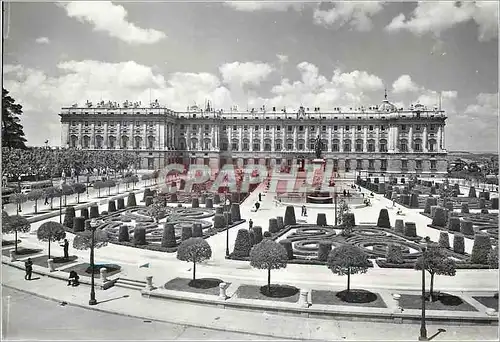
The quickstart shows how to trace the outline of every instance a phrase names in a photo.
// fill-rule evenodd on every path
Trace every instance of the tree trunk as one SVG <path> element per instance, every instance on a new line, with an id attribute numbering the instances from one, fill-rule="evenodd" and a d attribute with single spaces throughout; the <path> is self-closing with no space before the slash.
<path id="1" fill-rule="evenodd" d="M 18 246 L 17 239 L 18 241 L 17 236 L 17 229 L 15 229 L 15 253 L 17 254 L 18 250 Z"/>
<path id="2" fill-rule="evenodd" d="M 34 213 L 37 214 L 37 199 L 35 199 L 35 209 Z"/>
<path id="3" fill-rule="evenodd" d="M 271 292 L 271 268 L 268 268 L 268 294 L 272 293 Z"/>
<path id="4" fill-rule="evenodd" d="M 430 273 L 431 277 L 430 282 L 430 301 L 432 302 L 434 299 L 433 291 L 434 283 L 434 273 Z"/>
<path id="5" fill-rule="evenodd" d="M 98 190 L 98 197 L 100 197 L 100 187 Z"/>
<path id="6" fill-rule="evenodd" d="M 350 292 L 350 273 L 351 275 L 350 271 L 350 267 L 348 267 L 348 272 L 347 276 L 348 274 L 347 287 L 347 292 Z"/>
<path id="7" fill-rule="evenodd" d="M 77 204 L 79 204 L 79 197 L 80 193 L 77 193 Z"/>
<path id="8" fill-rule="evenodd" d="M 53 197 L 51 197 L 50 208 L 52 211 L 53 209 Z"/>
<path id="9" fill-rule="evenodd" d="M 50 247 L 51 243 L 50 245 L 51 240 L 49 237 L 48 242 L 48 259 L 50 259 Z"/>
<path id="10" fill-rule="evenodd" d="M 196 263 L 197 262 L 193 261 L 193 280 L 194 282 L 196 278 L 195 274 L 196 270 Z"/>

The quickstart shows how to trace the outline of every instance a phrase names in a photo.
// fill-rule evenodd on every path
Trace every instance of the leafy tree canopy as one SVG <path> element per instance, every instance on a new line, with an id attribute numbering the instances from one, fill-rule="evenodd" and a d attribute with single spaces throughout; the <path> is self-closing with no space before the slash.
<path id="1" fill-rule="evenodd" d="M 25 218 L 19 215 L 9 216 L 3 210 L 2 215 L 2 230 L 4 233 L 19 232 L 29 232 L 31 226 L 28 220 Z M 3 216 L 6 215 L 8 216 Z"/>
<path id="2" fill-rule="evenodd" d="M 332 250 L 328 256 L 327 263 L 328 268 L 335 274 L 342 275 L 354 274 L 361 273 L 366 273 L 367 269 L 370 264 L 368 257 L 361 249 L 355 246 L 347 244 L 343 245 Z"/>
<path id="3" fill-rule="evenodd" d="M 275 269 L 286 268 L 288 260 L 287 252 L 283 246 L 276 242 L 272 240 L 268 239 L 264 239 L 259 243 L 252 248 L 250 252 L 250 265 L 255 268 L 262 269 Z"/>
<path id="4" fill-rule="evenodd" d="M 22 125 L 19 117 L 23 114 L 22 105 L 16 104 L 14 99 L 10 96 L 8 91 L 3 87 L 2 98 L 2 147 L 26 149 L 26 140 Z"/>
<path id="5" fill-rule="evenodd" d="M 177 259 L 182 261 L 193 262 L 201 262 L 210 259 L 212 255 L 212 251 L 210 246 L 207 241 L 202 238 L 189 238 L 189 239 L 182 241 L 178 248 L 177 253 Z"/>
<path id="6" fill-rule="evenodd" d="M 52 221 L 43 223 L 38 229 L 37 232 L 37 238 L 41 241 L 50 241 L 54 242 L 66 238 L 66 233 L 62 224 Z"/>
<path id="7" fill-rule="evenodd" d="M 445 250 L 436 244 L 430 244 L 427 248 L 423 253 L 423 257 L 418 258 L 415 265 L 415 269 L 420 270 L 422 269 L 423 261 L 424 259 L 424 266 L 425 270 L 431 274 L 453 276 L 456 274 L 456 265 L 454 261 L 447 256 Z"/>

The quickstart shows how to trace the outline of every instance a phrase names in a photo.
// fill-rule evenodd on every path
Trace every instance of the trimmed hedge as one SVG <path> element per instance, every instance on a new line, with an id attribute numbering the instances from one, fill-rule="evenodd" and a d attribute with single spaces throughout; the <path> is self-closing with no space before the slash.
<path id="1" fill-rule="evenodd" d="M 430 214 L 431 212 L 431 207 L 437 205 L 437 199 L 433 197 L 428 197 L 427 199 L 426 197 L 426 202 L 425 206 L 424 213 L 426 213 Z"/>
<path id="2" fill-rule="evenodd" d="M 203 236 L 203 232 L 202 227 L 200 223 L 193 223 L 192 230 L 192 237 L 201 237 Z"/>
<path id="3" fill-rule="evenodd" d="M 395 244 L 390 244 L 387 248 L 386 255 L 386 260 L 388 263 L 397 264 L 402 264 L 404 263 L 404 259 L 402 250 L 400 246 Z"/>
<path id="4" fill-rule="evenodd" d="M 173 224 L 169 223 L 165 223 L 164 226 L 161 243 L 161 246 L 167 248 L 175 247 L 177 244 L 175 234 L 175 229 Z"/>
<path id="5" fill-rule="evenodd" d="M 121 242 L 129 242 L 130 240 L 129 231 L 129 227 L 125 225 L 121 225 L 119 229 L 118 241 Z"/>
<path id="6" fill-rule="evenodd" d="M 464 239 L 464 235 L 457 233 L 458 234 L 454 234 L 453 243 L 453 250 L 455 253 L 464 254 L 465 250 Z"/>
<path id="7" fill-rule="evenodd" d="M 261 242 L 263 240 L 262 227 L 258 226 L 253 226 L 251 230 L 254 232 L 255 236 L 255 244 L 257 244 Z"/>
<path id="8" fill-rule="evenodd" d="M 73 225 L 72 225 L 74 233 L 75 232 L 83 232 L 85 229 L 85 217 L 79 216 L 81 217 L 74 217 L 73 220 Z"/>
<path id="9" fill-rule="evenodd" d="M 449 231 L 456 232 L 460 232 L 460 219 L 461 218 L 452 216 L 452 217 L 449 218 L 447 228 Z"/>
<path id="10" fill-rule="evenodd" d="M 294 258 L 293 250 L 292 246 L 292 242 L 290 240 L 284 239 L 285 240 L 280 240 L 279 242 L 285 249 L 287 253 L 287 259 L 290 260 Z"/>
<path id="11" fill-rule="evenodd" d="M 493 210 L 498 210 L 499 208 L 499 198 L 497 197 L 493 197 L 491 200 L 491 206 Z"/>
<path id="12" fill-rule="evenodd" d="M 125 209 L 125 199 L 122 197 L 121 197 L 117 199 L 117 210 L 121 210 Z"/>
<path id="13" fill-rule="evenodd" d="M 147 244 L 146 239 L 146 229 L 143 227 L 138 227 L 136 226 L 134 230 L 134 244 L 137 245 L 145 245 Z"/>
<path id="14" fill-rule="evenodd" d="M 446 215 L 445 208 L 439 206 L 435 208 L 434 216 L 432 220 L 432 225 L 441 227 L 445 227 L 447 218 Z M 431 209 L 432 211 L 432 206 Z"/>
<path id="15" fill-rule="evenodd" d="M 476 191 L 474 186 L 471 186 L 469 190 L 469 191 L 468 197 L 470 198 L 474 198 L 478 197 L 476 195 Z"/>
<path id="16" fill-rule="evenodd" d="M 469 213 L 469 206 L 467 202 L 462 202 L 461 205 L 461 213 Z"/>
<path id="17" fill-rule="evenodd" d="M 447 232 L 441 231 L 440 234 L 439 238 L 439 242 L 438 243 L 440 247 L 446 248 L 450 248 L 449 236 Z"/>
<path id="18" fill-rule="evenodd" d="M 411 194 L 410 204 L 410 208 L 419 208 L 419 198 L 418 194 L 414 193 Z"/>
<path id="19" fill-rule="evenodd" d="M 231 206 L 230 210 L 231 214 L 231 220 L 232 222 L 236 222 L 241 221 L 240 205 L 237 203 L 232 203 Z"/>
<path id="20" fill-rule="evenodd" d="M 492 248 L 490 236 L 486 234 L 479 233 L 474 235 L 474 242 L 471 254 L 470 261 L 471 263 L 480 264 L 488 264 L 488 256 Z"/>
<path id="21" fill-rule="evenodd" d="M 80 210 L 80 216 L 86 218 L 84 219 L 89 219 L 89 212 L 88 208 L 84 208 Z"/>
<path id="22" fill-rule="evenodd" d="M 396 232 L 403 234 L 404 232 L 404 221 L 401 219 L 396 219 L 395 224 L 395 228 L 394 228 Z"/>
<path id="23" fill-rule="evenodd" d="M 486 201 L 485 199 L 481 197 L 481 199 L 480 197 L 478 202 L 479 206 L 479 209 L 483 209 L 486 208 Z"/>
<path id="24" fill-rule="evenodd" d="M 214 220 L 213 218 L 214 224 L 214 228 L 218 229 L 225 228 L 226 226 L 226 221 L 224 215 L 218 213 L 214 215 Z"/>
<path id="25" fill-rule="evenodd" d="M 199 199 L 197 198 L 192 198 L 191 203 L 191 207 L 194 208 L 199 208 Z"/>
<path id="26" fill-rule="evenodd" d="M 94 218 L 98 218 L 99 216 L 99 210 L 98 206 L 94 206 L 94 205 L 90 207 L 90 214 L 89 218 L 91 219 Z"/>
<path id="27" fill-rule="evenodd" d="M 75 208 L 72 206 L 70 206 L 66 208 L 64 220 L 63 225 L 71 229 L 73 228 L 73 220 L 75 217 Z"/>
<path id="28" fill-rule="evenodd" d="M 327 226 L 327 222 L 326 215 L 325 213 L 318 213 L 317 216 L 317 225 L 320 226 Z"/>
<path id="29" fill-rule="evenodd" d="M 473 223 L 472 221 L 464 220 L 460 220 L 460 232 L 465 235 L 472 235 L 474 234 Z"/>
<path id="30" fill-rule="evenodd" d="M 128 194 L 127 201 L 127 208 L 134 207 L 138 206 L 137 205 L 136 201 L 136 197 L 134 193 L 132 193 L 132 192 Z"/>
<path id="31" fill-rule="evenodd" d="M 192 237 L 192 227 L 187 226 L 183 226 L 181 232 L 181 240 L 183 241 L 188 239 Z"/>
<path id="32" fill-rule="evenodd" d="M 108 201 L 108 213 L 112 213 L 117 211 L 116 208 L 116 204 L 114 200 L 110 200 L 112 201 Z"/>
<path id="33" fill-rule="evenodd" d="M 415 237 L 417 236 L 416 231 L 416 224 L 413 222 L 405 222 L 404 232 L 404 236 L 411 237 Z"/>
<path id="34" fill-rule="evenodd" d="M 327 240 L 323 240 L 325 241 L 319 241 L 318 244 L 318 260 L 323 261 L 327 261 L 328 257 L 329 254 L 332 249 L 332 242 Z"/>
<path id="35" fill-rule="evenodd" d="M 390 224 L 390 220 L 389 217 L 388 210 L 384 208 L 385 209 L 381 209 L 379 215 L 377 223 L 377 227 L 387 228 L 391 228 Z"/>
<path id="36" fill-rule="evenodd" d="M 212 209 L 213 209 L 213 199 L 211 198 L 206 198 L 205 203 L 205 208 Z"/>
<path id="37" fill-rule="evenodd" d="M 215 213 L 218 214 L 223 214 L 224 212 L 224 208 L 221 206 L 220 206 L 216 208 Z"/>
<path id="38" fill-rule="evenodd" d="M 279 231 L 277 219 L 275 218 L 270 218 L 269 221 L 269 226 L 268 231 L 272 233 L 277 233 Z"/>
<path id="39" fill-rule="evenodd" d="M 342 220 L 343 220 L 343 224 L 346 225 L 349 221 L 350 226 L 353 227 L 356 225 L 355 222 L 355 217 L 354 213 L 346 213 L 345 215 L 344 213 Z"/>
<path id="40" fill-rule="evenodd" d="M 148 207 L 151 205 L 152 205 L 153 201 L 153 197 L 151 196 L 147 196 L 145 200 L 145 206 Z"/>
<path id="41" fill-rule="evenodd" d="M 230 212 L 225 212 L 224 215 L 225 219 L 230 226 L 233 222 L 231 218 L 231 216 Z"/>
<path id="42" fill-rule="evenodd" d="M 284 220 L 284 225 L 286 226 L 291 225 L 295 225 L 296 223 L 295 213 L 294 208 L 293 206 L 287 206 L 286 208 Z"/>
<path id="43" fill-rule="evenodd" d="M 220 197 L 221 196 L 217 193 L 215 193 L 213 199 L 213 203 L 215 204 L 219 204 L 221 202 Z"/>
<path id="44" fill-rule="evenodd" d="M 250 253 L 251 245 L 249 231 L 246 229 L 239 229 L 237 235 L 234 247 L 233 254 L 234 256 L 239 257 L 248 257 Z"/>
<path id="45" fill-rule="evenodd" d="M 284 220 L 282 216 L 278 216 L 277 218 L 278 228 L 280 230 L 284 228 Z"/>

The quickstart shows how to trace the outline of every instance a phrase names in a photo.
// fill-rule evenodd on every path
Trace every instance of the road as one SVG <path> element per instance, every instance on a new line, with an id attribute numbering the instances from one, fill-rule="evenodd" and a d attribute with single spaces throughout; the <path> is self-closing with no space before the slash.
<path id="1" fill-rule="evenodd" d="M 2 339 L 11 340 L 143 340 L 274 340 L 274 338 L 245 334 L 198 328 L 160 322 L 146 322 L 140 319 L 99 312 L 67 305 L 63 306 L 59 303 L 5 287 L 3 291 Z"/>

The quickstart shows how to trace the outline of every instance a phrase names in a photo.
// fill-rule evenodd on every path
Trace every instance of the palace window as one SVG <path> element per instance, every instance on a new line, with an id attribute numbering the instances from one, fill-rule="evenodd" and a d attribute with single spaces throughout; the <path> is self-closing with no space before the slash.
<path id="1" fill-rule="evenodd" d="M 361 131 L 362 127 L 361 125 L 358 125 L 357 128 L 358 131 Z"/>
<path id="2" fill-rule="evenodd" d="M 407 131 L 407 126 L 403 124 L 402 126 L 401 124 L 401 131 L 403 131 L 403 132 Z"/>
<path id="3" fill-rule="evenodd" d="M 406 160 L 402 160 L 401 163 L 401 168 L 403 169 L 407 169 L 408 167 L 408 161 Z"/>
<path id="4" fill-rule="evenodd" d="M 385 126 L 383 125 L 381 125 L 380 128 L 381 131 L 385 131 Z"/>
<path id="5" fill-rule="evenodd" d="M 269 131 L 270 130 L 270 126 L 268 125 L 266 125 L 265 128 L 266 131 Z"/>
<path id="6" fill-rule="evenodd" d="M 311 132 L 314 132 L 315 130 L 315 126 L 311 126 L 310 129 Z"/>
<path id="7" fill-rule="evenodd" d="M 314 141 L 310 141 L 309 145 L 309 149 L 312 150 L 316 149 L 315 148 L 315 142 Z"/>
<path id="8" fill-rule="evenodd" d="M 254 142 L 253 145 L 253 150 L 256 151 L 260 151 L 260 142 Z"/>
<path id="9" fill-rule="evenodd" d="M 281 151 L 282 149 L 282 147 L 281 142 L 276 142 L 275 148 L 277 151 Z"/>
<path id="10" fill-rule="evenodd" d="M 337 169 L 338 167 L 338 160 L 334 159 L 336 160 L 333 160 L 333 165 L 334 169 Z"/>
<path id="11" fill-rule="evenodd" d="M 381 162 L 381 170 L 386 170 L 387 168 L 387 161 L 386 159 L 382 159 Z"/>
<path id="12" fill-rule="evenodd" d="M 224 132 L 225 130 L 226 132 L 227 128 L 224 124 L 222 128 Z"/>
<path id="13" fill-rule="evenodd" d="M 90 142 L 90 137 L 86 136 L 84 136 L 83 139 L 83 147 L 85 148 L 89 148 Z"/>
<path id="14" fill-rule="evenodd" d="M 243 128 L 244 131 L 247 131 L 248 130 L 248 126 L 246 125 L 244 125 Z"/>
<path id="15" fill-rule="evenodd" d="M 373 125 L 369 125 L 369 130 L 372 131 L 374 130 L 374 126 Z"/>
<path id="16" fill-rule="evenodd" d="M 326 126 L 322 126 L 322 131 L 326 131 Z"/>
<path id="17" fill-rule="evenodd" d="M 238 143 L 237 141 L 233 141 L 231 145 L 231 149 L 234 151 L 237 151 L 238 149 Z"/>
<path id="18" fill-rule="evenodd" d="M 433 152 L 437 149 L 435 148 L 436 146 L 436 141 L 434 139 L 430 139 L 428 142 L 428 146 L 429 152 Z"/>
<path id="19" fill-rule="evenodd" d="M 416 169 L 422 169 L 422 162 L 421 160 L 417 160 L 415 161 L 416 165 Z"/>
<path id="20" fill-rule="evenodd" d="M 350 152 L 351 150 L 351 144 L 350 140 L 345 140 L 344 143 L 344 152 Z"/>
<path id="21" fill-rule="evenodd" d="M 347 124 L 345 127 L 346 132 L 347 131 L 349 131 L 349 127 Z"/>
<path id="22" fill-rule="evenodd" d="M 84 124 L 85 126 L 89 126 L 89 122 L 87 121 L 85 121 Z"/>
<path id="23" fill-rule="evenodd" d="M 204 143 L 204 149 L 206 150 L 210 150 L 210 140 L 205 140 Z"/>
<path id="24" fill-rule="evenodd" d="M 362 169 L 362 160 L 358 160 L 360 159 L 356 160 L 356 169 Z"/>
<path id="25" fill-rule="evenodd" d="M 257 124 L 254 129 L 256 131 L 260 130 L 259 129 L 259 127 Z"/>
<path id="26" fill-rule="evenodd" d="M 76 136 L 71 136 L 71 140 L 70 138 L 71 143 L 71 147 L 75 148 L 77 147 L 78 139 Z"/>
<path id="27" fill-rule="evenodd" d="M 221 148 L 223 152 L 224 151 L 227 151 L 228 147 L 228 143 L 227 141 L 223 141 L 222 144 Z"/>
<path id="28" fill-rule="evenodd" d="M 380 152 L 387 152 L 387 140 L 383 139 L 382 138 L 379 142 L 379 148 Z"/>
<path id="29" fill-rule="evenodd" d="M 304 129 L 304 126 L 299 126 L 299 130 L 301 133 Z"/>
<path id="30" fill-rule="evenodd" d="M 416 125 L 415 128 L 416 131 L 420 131 L 421 130 L 421 126 L 420 125 Z"/>
<path id="31" fill-rule="evenodd" d="M 192 125 L 192 129 L 196 131 L 197 130 L 197 126 L 198 125 L 194 124 Z"/>
<path id="32" fill-rule="evenodd" d="M 264 145 L 264 151 L 271 151 L 271 143 L 266 141 Z"/>
<path id="33" fill-rule="evenodd" d="M 142 140 L 140 137 L 136 137 L 135 140 L 135 149 L 140 149 L 140 147 Z"/>
<path id="34" fill-rule="evenodd" d="M 288 151 L 292 151 L 293 149 L 293 144 L 291 143 L 287 143 L 287 149 Z"/>
<path id="35" fill-rule="evenodd" d="M 138 121 L 136 121 L 135 124 L 135 126 L 140 126 L 140 122 Z"/>
<path id="36" fill-rule="evenodd" d="M 196 138 L 195 140 L 194 138 L 191 142 L 191 146 L 193 150 L 196 150 L 198 147 Z"/>
<path id="37" fill-rule="evenodd" d="M 102 126 L 102 125 L 101 121 L 97 121 L 97 126 Z"/>
<path id="38" fill-rule="evenodd" d="M 336 125 L 333 126 L 334 131 L 337 131 L 338 130 L 338 126 Z"/>
<path id="39" fill-rule="evenodd" d="M 205 131 L 208 131 L 209 129 L 209 125 L 205 125 Z"/>
<path id="40" fill-rule="evenodd" d="M 422 141 L 419 139 L 415 139 L 414 144 L 414 148 L 415 152 L 422 152 Z"/>
<path id="41" fill-rule="evenodd" d="M 276 130 L 279 131 L 281 130 L 281 126 L 276 126 Z"/>
<path id="42" fill-rule="evenodd" d="M 436 160 L 431 160 L 430 162 L 430 166 L 431 170 L 436 170 L 437 168 L 437 164 Z"/>
<path id="43" fill-rule="evenodd" d="M 153 137 L 149 137 L 148 140 L 148 147 L 149 149 L 153 149 L 154 147 L 155 138 Z"/>
<path id="44" fill-rule="evenodd" d="M 184 130 L 184 126 L 182 123 L 180 126 L 180 130 Z"/>
<path id="45" fill-rule="evenodd" d="M 435 126 L 436 125 L 432 124 L 430 126 L 430 131 L 433 132 L 435 131 Z"/>
<path id="46" fill-rule="evenodd" d="M 293 130 L 293 126 L 287 126 L 287 128 L 288 132 L 292 132 Z"/>
<path id="47" fill-rule="evenodd" d="M 348 160 L 345 160 L 345 169 L 347 172 L 350 168 L 350 160 L 346 159 Z"/>
<path id="48" fill-rule="evenodd" d="M 234 124 L 232 129 L 235 131 L 237 130 L 237 126 L 235 125 Z"/>
<path id="49" fill-rule="evenodd" d="M 404 139 L 403 138 L 400 142 L 400 151 L 403 152 L 408 152 L 408 150 L 407 141 Z"/>
<path id="50" fill-rule="evenodd" d="M 368 143 L 368 152 L 375 152 L 375 144 L 374 140 L 369 140 Z"/>
<path id="51" fill-rule="evenodd" d="M 355 148 L 356 152 L 363 152 L 363 141 L 359 139 L 355 141 L 357 142 L 356 143 Z"/>
<path id="52" fill-rule="evenodd" d="M 245 151 L 249 151 L 249 143 L 246 141 L 244 141 L 243 144 L 243 149 L 241 150 Z"/>
<path id="53" fill-rule="evenodd" d="M 338 152 L 339 150 L 339 144 L 338 140 L 334 140 L 332 143 L 332 151 L 334 152 Z"/>
<path id="54" fill-rule="evenodd" d="M 254 165 L 259 165 L 259 159 L 258 158 L 254 158 Z"/>
<path id="55" fill-rule="evenodd" d="M 374 169 L 374 160 L 369 160 L 368 170 L 369 169 Z"/>

